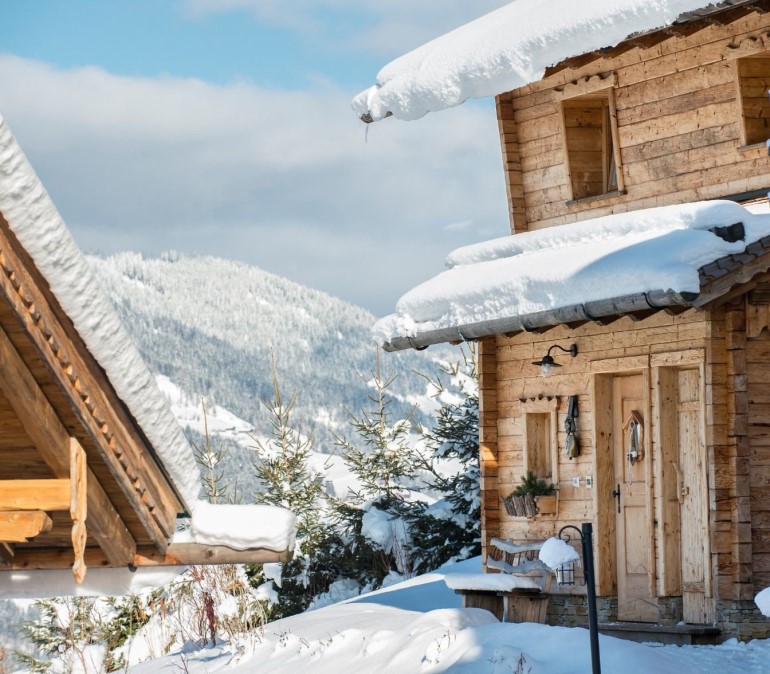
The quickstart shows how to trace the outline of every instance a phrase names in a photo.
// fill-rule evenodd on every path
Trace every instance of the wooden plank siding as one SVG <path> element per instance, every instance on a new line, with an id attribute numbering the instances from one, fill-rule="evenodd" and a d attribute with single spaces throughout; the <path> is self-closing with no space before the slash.
<path id="1" fill-rule="evenodd" d="M 752 556 L 748 580 L 749 590 L 755 593 L 770 585 L 770 388 L 767 384 L 770 379 L 770 331 L 763 329 L 757 334 L 747 337 L 745 355 L 747 370 L 748 433 L 750 460 L 750 471 L 748 479 L 748 497 L 740 498 L 735 508 L 742 519 L 751 518 L 750 540 Z"/>
<path id="2" fill-rule="evenodd" d="M 755 56 L 738 61 L 744 94 L 739 94 L 737 56 L 750 53 L 757 38 L 770 29 L 770 14 L 751 13 L 727 25 L 711 25 L 684 37 L 670 37 L 647 49 L 634 48 L 612 58 L 600 58 L 581 68 L 562 70 L 549 77 L 498 97 L 502 148 L 511 206 L 512 232 L 537 229 L 620 212 L 722 196 L 770 187 L 770 159 L 765 148 L 746 144 L 746 134 L 753 143 L 768 123 L 760 99 L 765 80 L 754 72 L 767 60 Z M 614 93 L 624 193 L 567 203 L 572 197 L 568 164 L 562 141 L 562 102 L 594 81 L 615 81 Z"/>
<path id="3" fill-rule="evenodd" d="M 486 561 L 490 538 L 498 535 L 500 527 L 500 507 L 498 479 L 498 451 L 497 447 L 498 427 L 497 394 L 497 356 L 494 337 L 478 341 L 477 362 L 477 370 L 479 382 L 479 436 L 480 458 L 480 485 L 482 544 L 482 560 Z"/>
<path id="4" fill-rule="evenodd" d="M 590 323 L 573 329 L 561 325 L 544 332 L 502 336 L 482 341 L 480 350 L 482 467 L 484 498 L 483 541 L 495 536 L 521 542 L 554 536 L 563 525 L 594 521 L 596 537 L 597 588 L 600 595 L 612 596 L 617 592 L 614 565 L 614 500 L 609 492 L 614 486 L 604 447 L 597 458 L 595 446 L 606 443 L 607 384 L 611 384 L 612 373 L 644 373 L 646 426 L 644 431 L 650 481 L 649 522 L 656 522 L 651 548 L 655 571 L 649 583 L 656 596 L 681 596 L 678 483 L 672 462 L 678 460 L 669 443 L 676 442 L 676 372 L 690 371 L 701 383 L 702 429 L 689 429 L 704 438 L 708 489 L 699 505 L 711 531 L 706 549 L 711 561 L 705 589 L 707 600 L 746 598 L 756 588 L 770 584 L 770 497 L 749 506 L 750 492 L 770 485 L 770 392 L 757 399 L 762 401 L 749 423 L 750 380 L 746 378 L 746 352 L 764 367 L 759 370 L 763 383 L 770 374 L 770 337 L 764 331 L 754 352 L 745 351 L 745 313 L 740 302 L 711 310 L 690 310 L 675 317 L 661 312 L 638 322 L 626 317 L 605 326 Z M 500 508 L 500 497 L 509 494 L 524 475 L 525 412 L 530 401 L 556 397 L 558 462 L 553 474 L 558 475 L 558 514 L 533 518 L 512 517 Z M 569 395 L 577 395 L 580 414 L 576 424 L 581 456 L 569 460 L 562 451 L 566 440 L 564 425 Z M 578 357 L 556 357 L 563 367 L 544 380 L 533 362 L 555 344 L 565 345 L 578 344 Z M 750 572 L 753 544 L 764 551 L 762 576 L 755 568 L 753 586 Z M 763 451 L 764 473 L 749 472 L 749 454 Z M 762 528 L 756 529 L 752 539 L 752 508 L 761 507 Z M 749 435 L 762 437 L 762 450 L 749 448 Z M 554 591 L 584 593 L 584 588 L 579 585 Z M 586 477 L 592 477 L 594 488 L 586 487 Z M 580 487 L 573 486 L 573 477 L 580 477 Z"/>

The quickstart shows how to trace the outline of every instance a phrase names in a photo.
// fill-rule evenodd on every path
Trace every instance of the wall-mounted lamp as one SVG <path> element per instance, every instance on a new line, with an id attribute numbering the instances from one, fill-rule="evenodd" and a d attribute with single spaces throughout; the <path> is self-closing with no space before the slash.
<path id="1" fill-rule="evenodd" d="M 548 377 L 554 367 L 561 367 L 561 364 L 557 363 L 550 354 L 553 349 L 557 348 L 566 353 L 569 353 L 573 358 L 577 356 L 578 350 L 577 345 L 573 344 L 568 348 L 561 347 L 560 345 L 555 344 L 549 348 L 546 355 L 539 360 L 531 362 L 533 364 L 541 367 L 541 375 L 544 377 Z"/>

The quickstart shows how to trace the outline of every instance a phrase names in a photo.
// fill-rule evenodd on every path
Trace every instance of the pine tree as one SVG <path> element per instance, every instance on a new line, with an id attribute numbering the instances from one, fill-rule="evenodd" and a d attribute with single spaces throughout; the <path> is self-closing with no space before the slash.
<path id="1" fill-rule="evenodd" d="M 100 649 L 93 651 L 90 647 L 100 644 L 104 639 L 104 621 L 95 607 L 96 601 L 92 598 L 72 597 L 36 601 L 35 605 L 40 616 L 22 625 L 22 631 L 28 640 L 47 659 L 41 659 L 17 651 L 16 656 L 32 672 L 48 672 L 51 665 L 50 659 L 56 658 L 65 671 L 92 671 L 101 669 L 104 654 Z"/>
<path id="2" fill-rule="evenodd" d="M 378 587 L 391 570 L 405 575 L 412 572 L 410 555 L 412 542 L 406 519 L 415 506 L 409 497 L 417 482 L 416 465 L 410 435 L 412 429 L 411 414 L 402 419 L 393 419 L 390 409 L 392 402 L 389 390 L 395 378 L 387 378 L 382 375 L 379 347 L 376 352 L 376 366 L 367 382 L 373 391 L 369 396 L 369 407 L 349 416 L 354 436 L 338 436 L 338 444 L 347 465 L 360 484 L 360 489 L 352 493 L 347 503 L 337 502 L 337 509 L 348 536 L 351 568 L 346 569 L 346 573 L 363 583 Z"/>
<path id="3" fill-rule="evenodd" d="M 372 499 L 383 505 L 403 499 L 404 483 L 415 478 L 415 468 L 409 436 L 412 427 L 410 414 L 404 419 L 393 420 L 390 410 L 392 399 L 388 391 L 396 377 L 383 378 L 380 360 L 380 350 L 376 349 L 376 367 L 367 383 L 375 390 L 369 396 L 370 408 L 361 410 L 358 415 L 350 412 L 350 423 L 357 437 L 353 439 L 343 435 L 336 438 L 346 463 L 359 481 L 361 488 L 353 493 L 354 501 L 359 504 Z"/>
<path id="4" fill-rule="evenodd" d="M 477 379 L 473 359 L 463 354 L 463 360 L 444 367 L 444 379 L 431 382 L 434 388 L 434 396 L 440 404 L 434 426 L 423 433 L 426 443 L 431 452 L 431 461 L 423 461 L 423 468 L 431 474 L 430 486 L 443 496 L 447 508 L 440 508 L 441 503 L 412 514 L 409 520 L 413 537 L 420 542 L 420 549 L 415 551 L 416 569 L 424 573 L 450 561 L 458 561 L 480 553 L 480 482 L 478 428 L 478 398 Z M 437 470 L 434 461 L 453 460 L 460 462 L 460 470 L 447 477 Z"/>
<path id="5" fill-rule="evenodd" d="M 270 608 L 270 615 L 273 619 L 295 614 L 305 610 L 314 596 L 327 590 L 330 583 L 336 575 L 324 551 L 334 546 L 336 538 L 328 517 L 323 475 L 311 468 L 310 461 L 313 451 L 313 435 L 303 435 L 293 422 L 292 413 L 296 400 L 296 392 L 286 403 L 281 393 L 276 367 L 273 360 L 273 378 L 274 400 L 267 404 L 272 426 L 272 438 L 265 443 L 254 437 L 256 457 L 254 467 L 261 489 L 255 496 L 255 502 L 285 507 L 296 514 L 298 526 L 294 558 L 282 566 L 279 583 L 274 581 L 273 590 L 277 593 L 278 602 Z M 267 581 L 264 570 L 260 565 L 251 568 L 253 582 Z"/>

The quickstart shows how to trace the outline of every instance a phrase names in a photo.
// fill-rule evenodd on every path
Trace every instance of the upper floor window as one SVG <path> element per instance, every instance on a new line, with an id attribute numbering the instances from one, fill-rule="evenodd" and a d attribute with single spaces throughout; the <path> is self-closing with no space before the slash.
<path id="1" fill-rule="evenodd" d="M 770 54 L 742 58 L 737 61 L 739 100 L 741 111 L 741 117 L 742 145 L 749 145 L 764 143 L 770 138 Z"/>
<path id="2" fill-rule="evenodd" d="M 564 141 L 572 199 L 576 200 L 614 193 L 623 190 L 620 156 L 618 144 L 617 125 L 614 98 L 611 87 L 577 97 L 563 100 Z"/>

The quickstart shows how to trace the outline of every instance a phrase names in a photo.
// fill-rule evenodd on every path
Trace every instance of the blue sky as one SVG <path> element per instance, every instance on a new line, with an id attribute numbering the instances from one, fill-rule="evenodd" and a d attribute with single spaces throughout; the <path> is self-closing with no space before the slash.
<path id="1" fill-rule="evenodd" d="M 262 20 L 244 4 L 225 11 L 210 11 L 182 1 L 146 0 L 74 0 L 30 0 L 7 9 L 0 24 L 0 42 L 6 51 L 65 67 L 98 65 L 115 74 L 131 76 L 154 76 L 194 77 L 221 84 L 243 79 L 276 88 L 304 88 L 319 78 L 332 76 L 339 84 L 353 87 L 373 74 L 381 64 L 376 57 L 350 59 L 347 53 L 326 40 L 327 33 L 318 28 L 284 25 L 277 19 L 270 21 Z M 366 17 L 351 10 L 347 16 L 335 13 L 328 18 L 334 25 L 330 32 L 340 35 L 354 34 L 367 24 Z"/>
<path id="2" fill-rule="evenodd" d="M 34 165 L 81 247 L 106 254 L 130 248 L 154 256 L 169 248 L 242 260 L 365 306 L 378 315 L 389 312 L 400 294 L 440 269 L 446 253 L 456 246 L 506 233 L 505 196 L 494 112 L 490 102 L 462 106 L 412 123 L 385 120 L 366 131 L 348 108 L 351 97 L 374 82 L 379 67 L 412 48 L 505 2 L 481 0 L 470 7 L 460 0 L 393 0 L 387 4 L 364 0 L 68 0 L 6 3 L 0 23 L 0 109 Z"/>

